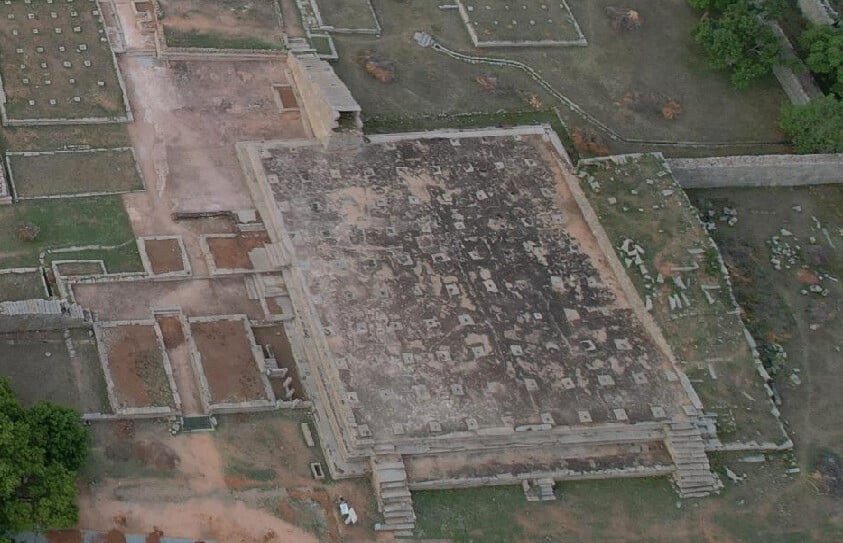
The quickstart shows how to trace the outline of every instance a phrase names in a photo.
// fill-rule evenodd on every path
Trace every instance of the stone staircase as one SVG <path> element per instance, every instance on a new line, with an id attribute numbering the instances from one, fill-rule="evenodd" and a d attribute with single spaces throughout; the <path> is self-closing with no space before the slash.
<path id="1" fill-rule="evenodd" d="M 523 480 L 522 483 L 522 487 L 527 501 L 551 501 L 556 499 L 553 489 L 555 483 L 553 479 L 549 478 L 539 478 L 541 479 Z"/>
<path id="2" fill-rule="evenodd" d="M 378 531 L 390 531 L 397 537 L 412 537 L 415 526 L 415 514 L 413 510 L 411 494 L 408 486 L 407 475 L 404 463 L 400 455 L 393 453 L 383 453 L 370 457 L 373 485 L 376 492 L 378 506 L 385 519 L 384 523 L 377 526 Z"/>
<path id="3" fill-rule="evenodd" d="M 674 421 L 667 424 L 667 436 L 665 442 L 677 468 L 674 477 L 680 496 L 684 498 L 703 497 L 719 490 L 722 485 L 716 475 L 712 473 L 702 437 L 699 428 L 690 422 Z"/>
<path id="4" fill-rule="evenodd" d="M 273 297 L 284 296 L 288 294 L 283 278 L 279 275 L 248 275 L 244 277 L 244 282 L 248 298 L 254 300 Z"/>
<path id="5" fill-rule="evenodd" d="M 249 257 L 255 271 L 259 272 L 276 271 L 281 269 L 289 265 L 289 260 L 285 255 L 284 251 L 279 244 L 270 243 L 254 249 L 249 252 Z"/>
<path id="6" fill-rule="evenodd" d="M 51 315 L 65 315 L 69 318 L 87 320 L 91 317 L 82 307 L 76 304 L 68 303 L 62 300 L 44 299 L 30 299 L 20 301 L 0 302 L 0 314 L 9 315 L 30 315 L 34 314 Z"/>
<path id="7" fill-rule="evenodd" d="M 310 44 L 306 38 L 300 37 L 285 37 L 285 42 L 286 47 L 290 52 L 295 53 L 312 53 L 316 51 Z"/>

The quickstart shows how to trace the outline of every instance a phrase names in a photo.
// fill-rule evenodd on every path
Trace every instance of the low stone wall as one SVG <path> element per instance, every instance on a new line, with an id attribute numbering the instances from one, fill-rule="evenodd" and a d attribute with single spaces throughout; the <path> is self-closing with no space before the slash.
<path id="1" fill-rule="evenodd" d="M 813 155 L 773 155 L 718 157 L 695 159 L 668 159 L 667 162 L 679 184 L 684 188 L 753 187 L 774 186 L 795 186 L 837 183 L 843 182 L 843 154 L 817 154 Z"/>
<path id="2" fill-rule="evenodd" d="M 813 99 L 821 97 L 822 93 L 814 80 L 812 75 L 803 62 L 796 53 L 793 46 L 778 23 L 770 20 L 768 24 L 781 43 L 782 49 L 780 64 L 773 68 L 773 73 L 790 101 L 793 105 L 806 105 Z"/>
<path id="3" fill-rule="evenodd" d="M 6 178 L 5 167 L 3 163 L 2 159 L 0 159 L 0 205 L 5 204 L 12 204 L 12 198 L 9 192 L 9 186 Z"/>
<path id="4" fill-rule="evenodd" d="M 832 8 L 827 0 L 798 0 L 798 4 L 801 11 L 805 18 L 816 24 L 825 25 L 832 25 L 839 20 L 839 14 Z"/>

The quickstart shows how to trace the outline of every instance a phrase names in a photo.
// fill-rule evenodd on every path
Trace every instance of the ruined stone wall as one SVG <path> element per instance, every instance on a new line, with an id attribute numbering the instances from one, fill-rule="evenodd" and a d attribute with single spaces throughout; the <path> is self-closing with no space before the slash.
<path id="1" fill-rule="evenodd" d="M 814 80 L 812 75 L 803 62 L 796 53 L 792 44 L 778 23 L 774 21 L 768 21 L 768 25 L 777 37 L 782 46 L 782 53 L 779 65 L 773 67 L 773 73 L 790 101 L 794 105 L 806 105 L 813 99 L 821 97 L 822 93 Z"/>
<path id="2" fill-rule="evenodd" d="M 843 154 L 816 154 L 814 155 L 772 155 L 750 156 L 719 157 L 696 159 L 669 159 L 667 162 L 679 184 L 685 189 L 700 188 L 783 186 L 794 186 L 836 183 L 843 183 Z"/>
<path id="3" fill-rule="evenodd" d="M 799 7 L 802 13 L 807 19 L 816 24 L 827 25 L 833 25 L 838 19 L 838 15 L 829 4 L 827 0 L 798 0 Z"/>
<path id="4" fill-rule="evenodd" d="M 314 136 L 327 148 L 334 148 L 360 145 L 362 141 L 362 123 L 359 117 L 361 109 L 346 87 L 336 75 L 330 65 L 313 54 L 296 55 L 292 54 L 288 56 L 288 65 L 306 116 Z M 341 119 L 341 113 L 347 117 Z"/>
<path id="5" fill-rule="evenodd" d="M 9 186 L 6 178 L 5 167 L 1 158 L 0 161 L 0 205 L 5 204 L 11 204 L 12 200 L 11 196 L 9 192 Z"/>

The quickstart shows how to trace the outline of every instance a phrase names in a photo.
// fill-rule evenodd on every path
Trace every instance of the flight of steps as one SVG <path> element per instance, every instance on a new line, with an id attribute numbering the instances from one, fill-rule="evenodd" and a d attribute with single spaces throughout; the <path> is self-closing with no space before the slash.
<path id="1" fill-rule="evenodd" d="M 551 501 L 557 499 L 553 491 L 555 481 L 551 478 L 539 478 L 541 479 L 525 480 L 522 481 L 522 489 L 524 492 L 527 501 Z"/>
<path id="2" fill-rule="evenodd" d="M 289 37 L 285 36 L 286 48 L 293 53 L 314 53 L 316 51 L 311 45 L 306 38 L 300 37 Z"/>
<path id="3" fill-rule="evenodd" d="M 35 314 L 58 315 L 64 314 L 69 318 L 85 320 L 90 320 L 90 315 L 82 307 L 76 304 L 68 303 L 62 300 L 48 299 L 30 299 L 20 301 L 0 302 L 0 314 L 9 315 L 28 315 Z"/>
<path id="4" fill-rule="evenodd" d="M 268 243 L 261 247 L 257 247 L 249 252 L 249 257 L 255 271 L 260 272 L 279 270 L 291 264 L 280 244 Z"/>
<path id="5" fill-rule="evenodd" d="M 673 459 L 677 469 L 673 476 L 681 497 L 686 498 L 706 496 L 718 490 L 721 486 L 719 479 L 711 471 L 709 461 L 705 451 L 704 443 L 698 427 L 689 422 L 674 421 L 668 424 L 667 431 L 666 445 Z"/>
<path id="6" fill-rule="evenodd" d="M 373 484 L 375 489 L 379 508 L 385 519 L 384 523 L 379 525 L 377 529 L 381 531 L 390 531 L 397 537 L 412 537 L 415 526 L 415 518 L 410 491 L 407 484 L 407 476 L 404 463 L 400 455 L 391 453 L 376 455 L 370 458 Z"/>

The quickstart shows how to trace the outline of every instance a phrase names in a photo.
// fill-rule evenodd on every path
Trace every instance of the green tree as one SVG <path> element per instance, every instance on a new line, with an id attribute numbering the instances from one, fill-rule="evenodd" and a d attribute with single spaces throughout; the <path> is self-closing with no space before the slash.
<path id="1" fill-rule="evenodd" d="M 39 446 L 44 452 L 47 463 L 58 463 L 73 471 L 79 470 L 87 456 L 89 435 L 84 426 L 80 425 L 80 414 L 75 410 L 42 401 L 33 406 L 26 414 L 31 427 L 40 430 L 33 435 L 33 444 Z"/>
<path id="2" fill-rule="evenodd" d="M 76 489 L 76 472 L 86 456 L 88 447 L 88 433 L 81 424 L 79 413 L 43 401 L 30 410 L 23 408 L 13 394 L 7 379 L 0 377 L 0 534 L 26 530 L 47 530 L 73 527 L 78 521 L 78 511 L 75 503 Z"/>
<path id="3" fill-rule="evenodd" d="M 747 0 L 688 0 L 689 4 L 695 8 L 708 13 L 721 13 L 734 4 L 741 4 L 748 7 L 758 9 L 766 15 L 773 17 L 777 17 L 785 13 L 788 7 L 788 0 L 759 0 L 751 2 Z"/>
<path id="4" fill-rule="evenodd" d="M 800 153 L 834 153 L 843 152 L 843 101 L 833 96 L 825 96 L 814 100 L 806 105 L 784 105 L 780 119 L 780 126 L 790 137 L 794 145 L 794 149 Z"/>
<path id="5" fill-rule="evenodd" d="M 770 73 L 778 61 L 780 45 L 774 33 L 764 22 L 759 11 L 746 2 L 741 1 L 729 5 L 720 17 L 707 17 L 693 30 L 693 37 L 703 48 L 712 68 L 729 70 L 733 87 L 740 89 L 748 87 L 752 82 Z"/>
<path id="6" fill-rule="evenodd" d="M 839 97 L 843 97 L 843 31 L 832 27 L 816 25 L 805 31 L 800 38 L 803 48 L 807 51 L 806 64 L 811 71 L 825 78 L 831 91 Z"/>
<path id="7" fill-rule="evenodd" d="M 728 8 L 731 5 L 740 0 L 688 0 L 689 4 L 693 7 L 700 10 L 708 12 L 712 11 L 721 12 Z"/>

